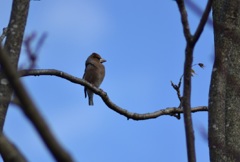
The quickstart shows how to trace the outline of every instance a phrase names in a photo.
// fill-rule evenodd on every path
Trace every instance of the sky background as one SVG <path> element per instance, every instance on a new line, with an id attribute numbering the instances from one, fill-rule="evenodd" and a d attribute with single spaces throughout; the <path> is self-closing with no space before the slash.
<path id="1" fill-rule="evenodd" d="M 147 113 L 170 107 L 177 107 L 179 103 L 176 93 L 171 86 L 170 81 L 177 83 L 183 72 L 185 41 L 181 24 L 179 11 L 175 1 L 171 0 L 150 0 L 146 1 L 132 0 L 72 0 L 68 1 L 62 0 L 43 0 L 39 1 L 31 1 L 29 16 L 25 33 L 25 38 L 33 33 L 37 34 L 38 40 L 45 32 L 47 37 L 39 52 L 36 69 L 58 69 L 81 78 L 84 72 L 86 58 L 93 52 L 97 52 L 108 61 L 104 63 L 106 70 L 106 75 L 101 87 L 109 96 L 114 103 L 132 112 L 141 113 Z M 87 162 L 130 162 L 134 161 L 143 162 L 157 162 L 161 161 L 178 162 L 187 162 L 187 156 L 183 117 L 179 120 L 170 116 L 162 116 L 158 118 L 144 121 L 137 121 L 129 120 L 108 108 L 98 95 L 94 97 L 94 106 L 89 108 L 87 99 L 84 98 L 83 87 L 53 76 L 30 77 L 22 79 L 30 94 L 58 140 L 76 161 Z M 4 129 L 5 134 L 13 141 L 31 162 L 54 162 L 53 158 L 36 132 L 33 126 L 18 107 L 11 105 L 8 112 Z M 212 26 L 207 25 L 194 51 L 194 63 L 203 63 L 205 68 L 194 67 L 196 74 L 192 79 L 192 106 L 208 105 L 208 94 L 213 58 L 213 39 Z M 201 135 L 202 130 L 207 131 L 207 112 L 192 113 L 194 129 L 197 161 L 202 162 L 209 161 L 207 141 Z M 12 0 L 1 0 L 0 11 L 0 28 L 6 27 L 8 23 Z M 193 34 L 200 19 L 196 13 L 187 7 L 191 30 Z M 23 68 L 29 64 L 23 46 L 19 66 Z M 203 10 L 206 4 L 206 0 L 194 2 Z M 36 43 L 37 38 L 33 43 L 33 50 Z"/>

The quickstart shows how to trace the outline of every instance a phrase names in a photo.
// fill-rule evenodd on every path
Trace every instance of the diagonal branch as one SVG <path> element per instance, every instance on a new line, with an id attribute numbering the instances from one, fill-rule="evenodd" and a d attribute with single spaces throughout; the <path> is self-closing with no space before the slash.
<path id="1" fill-rule="evenodd" d="M 19 71 L 19 75 L 22 77 L 27 76 L 56 76 L 67 80 L 71 82 L 85 86 L 89 89 L 91 89 L 95 94 L 99 95 L 107 106 L 114 111 L 128 118 L 128 119 L 139 120 L 144 120 L 156 118 L 160 116 L 167 115 L 171 115 L 171 116 L 177 113 L 183 113 L 183 109 L 180 109 L 176 107 L 173 107 L 160 110 L 150 113 L 146 113 L 142 114 L 130 112 L 125 109 L 122 108 L 111 101 L 107 94 L 107 93 L 100 89 L 95 87 L 91 84 L 84 80 L 73 76 L 67 73 L 58 70 L 52 69 L 46 69 L 38 70 L 40 69 L 36 69 L 32 70 L 23 70 Z M 198 107 L 192 108 L 191 111 L 192 112 L 208 111 L 208 108 L 205 106 L 200 106 Z"/>
<path id="2" fill-rule="evenodd" d="M 204 28 L 206 24 L 211 10 L 212 5 L 212 1 L 214 0 L 208 0 L 208 2 L 205 9 L 200 21 L 195 33 L 193 37 L 192 41 L 193 45 L 194 43 L 195 45 L 198 40 L 200 36 L 203 31 Z"/>
<path id="3" fill-rule="evenodd" d="M 16 95 L 20 101 L 22 105 L 22 109 L 25 114 L 28 118 L 33 124 L 45 143 L 53 155 L 57 162 L 58 161 L 69 161 L 69 162 L 73 161 L 69 154 L 64 150 L 54 137 L 47 124 L 39 112 L 35 105 L 30 98 L 29 94 L 28 94 L 20 80 L 16 71 L 12 65 L 10 63 L 8 56 L 6 52 L 0 48 L 0 64 L 3 69 L 8 81 L 14 90 Z"/>
<path id="4" fill-rule="evenodd" d="M 191 42 L 192 38 L 188 21 L 188 17 L 184 2 L 184 0 L 176 0 L 181 16 L 181 20 L 183 28 L 185 38 L 187 42 Z"/>
<path id="5" fill-rule="evenodd" d="M 5 162 L 27 162 L 26 158 L 23 155 L 17 148 L 16 146 L 12 144 L 6 136 L 2 133 L 0 133 L 0 153 L 2 157 Z"/>
<path id="6" fill-rule="evenodd" d="M 200 8 L 201 7 L 197 5 L 195 1 L 191 0 L 185 0 L 185 2 L 189 9 L 191 9 L 193 13 L 194 12 L 197 16 L 201 17 L 203 12 L 205 12 Z M 213 25 L 213 21 L 210 17 L 207 21 L 207 26 L 208 24 L 211 28 Z"/>

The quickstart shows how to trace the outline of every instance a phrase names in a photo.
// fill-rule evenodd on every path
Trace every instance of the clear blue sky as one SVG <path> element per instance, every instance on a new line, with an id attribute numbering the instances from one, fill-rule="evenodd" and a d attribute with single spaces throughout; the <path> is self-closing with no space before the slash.
<path id="1" fill-rule="evenodd" d="M 178 97 L 170 84 L 171 79 L 176 84 L 183 72 L 185 40 L 183 35 L 179 11 L 174 0 L 151 0 L 147 1 L 129 0 L 114 1 L 110 0 L 54 0 L 49 1 L 43 0 L 31 2 L 25 37 L 36 31 L 39 39 L 41 34 L 47 33 L 47 38 L 38 55 L 37 69 L 57 69 L 79 77 L 83 75 L 86 58 L 93 52 L 97 52 L 105 59 L 106 75 L 101 87 L 109 96 L 114 103 L 132 112 L 143 113 L 151 112 L 168 107 L 175 107 L 179 105 Z M 23 81 L 44 117 L 59 141 L 66 148 L 76 161 L 87 162 L 131 162 L 135 161 L 142 162 L 186 162 L 187 158 L 184 126 L 183 119 L 179 120 L 169 115 L 146 121 L 138 121 L 128 120 L 124 117 L 109 109 L 98 96 L 94 97 L 94 106 L 89 108 L 87 99 L 84 98 L 83 87 L 59 78 L 50 76 L 24 78 Z M 53 162 L 54 160 L 43 144 L 33 127 L 18 107 L 11 106 L 8 112 L 4 132 L 21 150 L 31 162 Z M 207 26 L 194 51 L 194 63 L 204 63 L 206 67 L 202 69 L 194 67 L 196 74 L 193 78 L 192 97 L 192 106 L 207 105 L 209 84 L 213 59 L 213 40 L 212 27 Z M 193 122 L 195 134 L 197 161 L 202 162 L 209 162 L 208 145 L 200 133 L 201 128 L 207 130 L 207 112 L 193 113 Z M 0 7 L 0 28 L 7 27 L 11 5 L 10 0 L 2 0 Z M 199 21 L 199 16 L 195 14 L 188 7 L 191 30 L 193 33 Z M 20 66 L 25 68 L 28 63 L 24 56 L 25 52 L 23 46 Z M 197 2 L 202 9 L 206 6 L 206 0 Z"/>

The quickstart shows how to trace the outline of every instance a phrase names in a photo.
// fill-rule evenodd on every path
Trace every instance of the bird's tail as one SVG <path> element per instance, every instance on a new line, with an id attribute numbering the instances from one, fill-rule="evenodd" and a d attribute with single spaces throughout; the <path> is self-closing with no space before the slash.
<path id="1" fill-rule="evenodd" d="M 94 105 L 93 100 L 93 92 L 85 88 L 84 87 L 85 99 L 88 95 L 88 101 L 90 106 Z"/>
<path id="2" fill-rule="evenodd" d="M 89 105 L 92 106 L 94 105 L 93 100 L 93 96 L 89 96 Z"/>

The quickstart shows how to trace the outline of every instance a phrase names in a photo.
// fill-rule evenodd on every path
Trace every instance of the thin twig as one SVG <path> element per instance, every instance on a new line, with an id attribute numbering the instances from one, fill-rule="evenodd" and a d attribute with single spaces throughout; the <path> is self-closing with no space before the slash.
<path id="1" fill-rule="evenodd" d="M 25 40 L 24 41 L 25 48 L 26 54 L 30 63 L 29 67 L 26 68 L 28 69 L 32 69 L 36 67 L 37 58 L 39 53 L 40 48 L 42 47 L 45 40 L 47 36 L 47 34 L 45 33 L 42 34 L 36 44 L 36 46 L 34 50 L 33 49 L 31 46 L 36 38 L 37 34 L 33 32 L 31 35 L 27 36 Z"/>
<path id="2" fill-rule="evenodd" d="M 171 80 L 171 85 L 175 90 L 177 93 L 178 98 L 181 103 L 182 99 L 182 98 L 180 90 L 182 81 L 183 75 L 182 75 L 179 80 L 178 85 L 174 84 Z"/>
<path id="3" fill-rule="evenodd" d="M 40 37 L 37 43 L 35 48 L 35 52 L 33 53 L 38 54 L 40 49 L 40 47 L 41 49 L 47 37 L 47 33 L 43 33 Z"/>
<path id="4" fill-rule="evenodd" d="M 184 35 L 187 42 L 190 42 L 192 39 L 192 37 L 189 26 L 187 13 L 184 3 L 184 1 L 182 0 L 176 0 L 181 16 L 181 20 L 183 27 Z"/>
<path id="5" fill-rule="evenodd" d="M 178 107 L 178 108 L 182 108 L 182 98 L 180 90 L 182 81 L 183 75 L 182 75 L 179 80 L 178 85 L 174 84 L 171 80 L 171 84 L 173 88 L 174 88 L 177 93 L 178 98 L 180 102 L 179 106 Z M 176 114 L 175 115 L 179 120 L 181 118 L 180 113 Z"/>
<path id="6" fill-rule="evenodd" d="M 203 12 L 205 12 L 200 8 L 201 7 L 197 5 L 196 2 L 197 1 L 189 0 L 185 0 L 186 4 L 190 10 L 193 10 L 191 11 L 197 14 L 197 16 L 201 17 Z M 212 29 L 213 25 L 213 21 L 212 18 L 208 18 L 207 23 L 207 25 L 211 27 Z"/>
<path id="7" fill-rule="evenodd" d="M 212 4 L 212 0 L 208 0 L 208 2 L 205 9 L 200 21 L 195 33 L 192 40 L 192 43 L 195 44 L 198 40 L 200 36 L 203 31 L 204 28 L 209 16 L 209 14 L 211 10 Z"/>

